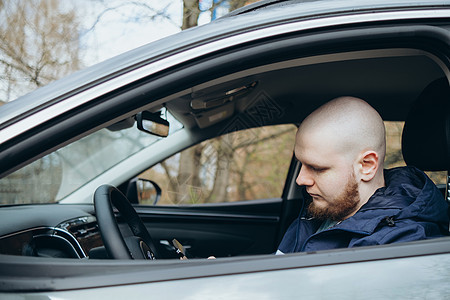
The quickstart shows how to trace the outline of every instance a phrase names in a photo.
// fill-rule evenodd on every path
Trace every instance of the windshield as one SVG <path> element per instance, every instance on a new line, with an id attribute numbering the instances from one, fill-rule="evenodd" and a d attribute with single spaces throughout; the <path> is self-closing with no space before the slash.
<path id="1" fill-rule="evenodd" d="M 155 143 L 162 138 L 139 131 L 136 127 L 116 131 L 111 131 L 107 129 L 100 130 L 41 158 L 0 180 L 0 205 L 17 204 L 48 203 L 57 202 L 130 156 Z M 181 124 L 168 114 L 170 125 L 169 135 L 182 128 Z"/>

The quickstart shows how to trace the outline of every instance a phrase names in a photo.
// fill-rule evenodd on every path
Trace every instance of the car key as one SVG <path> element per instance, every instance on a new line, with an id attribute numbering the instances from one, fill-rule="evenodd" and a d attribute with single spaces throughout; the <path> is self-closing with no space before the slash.
<path id="1" fill-rule="evenodd" d="M 177 239 L 173 239 L 172 242 L 172 243 L 176 250 L 176 252 L 179 256 L 181 260 L 184 260 L 189 259 L 186 256 L 184 247 L 183 246 Z"/>

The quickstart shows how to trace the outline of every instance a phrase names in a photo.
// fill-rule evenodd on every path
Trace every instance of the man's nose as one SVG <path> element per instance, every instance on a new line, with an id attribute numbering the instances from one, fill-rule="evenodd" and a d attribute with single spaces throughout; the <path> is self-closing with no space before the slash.
<path id="1" fill-rule="evenodd" d="M 296 180 L 296 183 L 301 186 L 312 186 L 314 183 L 314 181 L 310 173 L 306 168 L 302 166 L 300 170 L 299 174 Z"/>

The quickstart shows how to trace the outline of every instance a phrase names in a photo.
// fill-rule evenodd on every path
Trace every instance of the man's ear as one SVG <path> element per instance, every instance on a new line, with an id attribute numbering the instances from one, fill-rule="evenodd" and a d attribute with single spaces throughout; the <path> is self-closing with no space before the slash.
<path id="1" fill-rule="evenodd" d="M 377 173 L 379 164 L 378 165 L 379 159 L 379 158 L 378 154 L 374 151 L 367 151 L 362 153 L 359 160 L 359 164 L 361 180 L 367 182 L 373 179 Z"/>

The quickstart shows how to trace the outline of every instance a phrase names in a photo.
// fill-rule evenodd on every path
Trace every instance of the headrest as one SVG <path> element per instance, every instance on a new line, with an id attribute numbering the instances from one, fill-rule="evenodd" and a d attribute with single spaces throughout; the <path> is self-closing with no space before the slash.
<path id="1" fill-rule="evenodd" d="M 407 165 L 412 165 L 426 171 L 441 171 L 450 170 L 450 88 L 447 78 L 441 78 L 429 84 L 424 90 L 412 106 L 408 114 L 403 131 L 402 138 L 402 151 L 404 159 Z"/>

